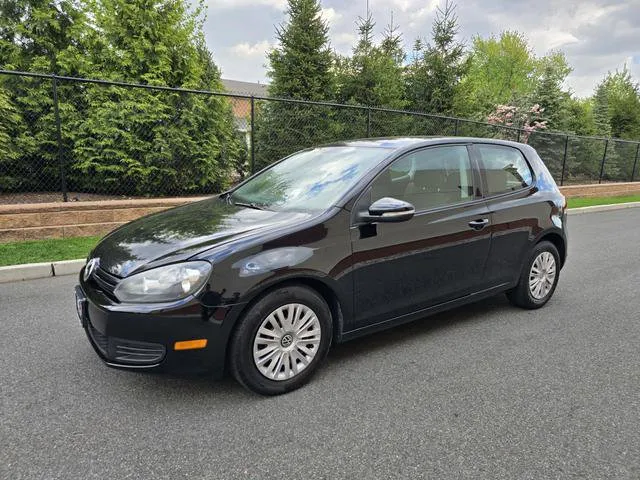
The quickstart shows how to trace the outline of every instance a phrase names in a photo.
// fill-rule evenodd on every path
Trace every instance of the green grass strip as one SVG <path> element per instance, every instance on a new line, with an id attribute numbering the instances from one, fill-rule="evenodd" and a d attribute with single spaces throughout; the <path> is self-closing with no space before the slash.
<path id="1" fill-rule="evenodd" d="M 568 198 L 568 208 L 575 208 L 592 206 L 624 203 L 633 202 L 640 202 L 640 195 L 630 195 L 628 196 L 600 197 L 588 197 Z"/>
<path id="2" fill-rule="evenodd" d="M 39 240 L 5 243 L 0 243 L 0 266 L 15 265 L 19 264 L 47 262 L 85 258 L 101 237 L 93 236 L 95 237 L 84 237 L 55 239 Z"/>

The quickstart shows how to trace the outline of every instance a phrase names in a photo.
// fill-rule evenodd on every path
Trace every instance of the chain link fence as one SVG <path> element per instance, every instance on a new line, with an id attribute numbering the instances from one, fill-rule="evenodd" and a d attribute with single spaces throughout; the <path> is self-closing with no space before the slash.
<path id="1" fill-rule="evenodd" d="M 640 142 L 543 132 L 527 133 L 516 128 L 493 125 L 476 121 L 381 108 L 258 97 L 225 93 L 7 71 L 0 70 L 0 203 L 13 203 L 148 197 L 203 195 L 219 192 L 251 173 L 297 150 L 328 142 L 358 138 L 409 135 L 466 136 L 525 141 L 537 150 L 559 185 L 633 181 L 638 178 Z"/>

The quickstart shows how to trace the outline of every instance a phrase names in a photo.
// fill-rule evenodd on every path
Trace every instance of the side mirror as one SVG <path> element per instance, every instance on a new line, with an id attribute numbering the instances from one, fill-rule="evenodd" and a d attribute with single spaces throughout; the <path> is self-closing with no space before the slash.
<path id="1" fill-rule="evenodd" d="M 415 213 L 415 209 L 413 205 L 405 201 L 389 197 L 384 197 L 374 202 L 368 209 L 368 214 L 363 212 L 359 214 L 359 220 L 366 222 L 399 222 L 406 221 L 412 218 Z"/>

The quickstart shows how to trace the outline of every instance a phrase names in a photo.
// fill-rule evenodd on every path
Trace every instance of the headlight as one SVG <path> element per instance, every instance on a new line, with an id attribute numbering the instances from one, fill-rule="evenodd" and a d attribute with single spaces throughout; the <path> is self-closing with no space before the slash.
<path id="1" fill-rule="evenodd" d="M 165 302 L 178 300 L 196 292 L 204 285 L 208 278 L 212 265 L 204 261 L 195 261 L 175 264 L 148 270 L 124 279 L 117 286 L 114 292 L 115 296 L 122 302 L 150 303 L 157 302 Z"/>

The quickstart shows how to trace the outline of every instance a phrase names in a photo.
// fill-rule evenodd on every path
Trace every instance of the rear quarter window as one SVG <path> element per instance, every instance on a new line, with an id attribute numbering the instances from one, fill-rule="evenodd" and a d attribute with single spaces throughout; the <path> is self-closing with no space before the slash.
<path id="1" fill-rule="evenodd" d="M 487 193 L 490 195 L 504 193 L 522 189 L 531 185 L 533 181 L 533 177 L 531 169 L 528 163 L 520 151 L 512 147 L 496 145 L 488 145 L 478 144 L 476 147 L 481 159 L 481 165 L 487 184 Z"/>

